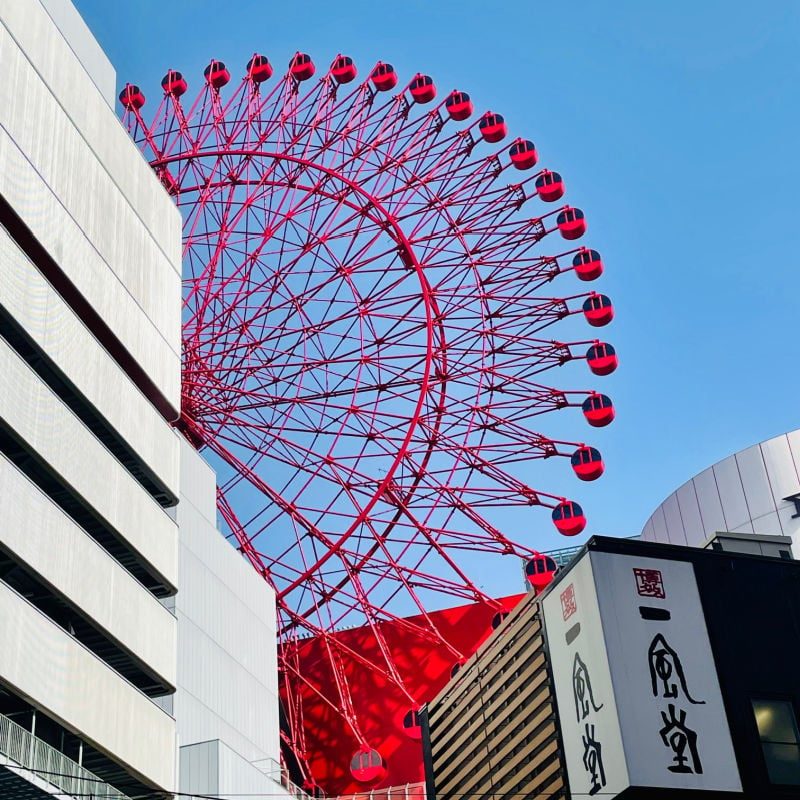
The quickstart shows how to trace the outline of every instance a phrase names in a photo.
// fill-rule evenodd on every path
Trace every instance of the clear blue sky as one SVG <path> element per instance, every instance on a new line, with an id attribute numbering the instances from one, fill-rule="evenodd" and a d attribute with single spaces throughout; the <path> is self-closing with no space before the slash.
<path id="1" fill-rule="evenodd" d="M 435 2 L 299 2 L 180 0 L 74 0 L 117 69 L 118 83 L 135 82 L 154 100 L 166 68 L 179 68 L 196 87 L 210 58 L 225 60 L 237 77 L 254 51 L 266 53 L 280 71 L 297 49 L 311 53 L 319 65 L 327 65 L 339 51 L 351 55 L 364 71 L 380 59 L 392 62 L 403 80 L 420 71 L 432 75 L 441 87 L 468 90 L 480 112 L 488 108 L 504 113 L 512 134 L 535 140 L 544 165 L 561 170 L 568 185 L 567 201 L 584 209 L 591 227 L 585 242 L 601 251 L 608 269 L 596 288 L 612 296 L 618 315 L 606 333 L 621 357 L 616 375 L 563 388 L 597 388 L 613 396 L 619 414 L 612 427 L 593 433 L 577 423 L 574 437 L 598 445 L 606 458 L 607 474 L 594 485 L 575 485 L 572 495 L 582 503 L 591 521 L 586 534 L 634 535 L 666 495 L 702 468 L 747 445 L 800 426 L 800 374 L 797 351 L 799 236 L 800 60 L 800 3 L 794 0 L 747 3 L 735 0 L 675 0 L 668 2 L 574 0 L 568 3 Z M 545 515 L 535 540 L 542 549 L 580 543 L 557 536 Z"/>

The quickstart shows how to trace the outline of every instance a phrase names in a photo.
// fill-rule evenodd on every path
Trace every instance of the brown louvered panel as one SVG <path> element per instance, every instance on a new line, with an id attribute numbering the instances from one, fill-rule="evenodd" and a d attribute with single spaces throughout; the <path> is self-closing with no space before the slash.
<path id="1" fill-rule="evenodd" d="M 429 718 L 431 729 L 444 732 L 433 741 L 434 756 L 438 752 L 445 753 L 444 748 L 450 749 L 457 746 L 462 746 L 469 733 L 469 725 L 479 723 L 485 726 L 487 733 L 494 734 L 499 726 L 496 721 L 510 717 L 511 713 L 508 703 L 508 694 L 496 685 L 480 680 L 471 691 L 461 695 L 455 704 L 446 703 L 446 708 L 456 713 L 447 715 L 444 708 L 441 713 L 432 705 Z M 526 657 L 526 667 L 518 677 L 512 681 L 509 692 L 521 687 L 522 691 L 518 697 L 519 701 L 528 700 L 534 692 L 546 683 L 545 660 L 543 652 L 535 652 Z M 450 719 L 458 720 L 458 725 L 448 724 Z M 440 717 L 445 723 L 441 728 L 439 721 Z M 492 720 L 487 723 L 489 716 Z"/>
<path id="2" fill-rule="evenodd" d="M 447 733 L 441 740 L 433 735 L 432 752 L 434 760 L 452 758 L 480 733 L 480 739 L 493 738 L 496 742 L 503 738 L 504 730 L 522 725 L 530 714 L 536 714 L 540 705 L 550 699 L 550 690 L 547 684 L 542 659 L 533 660 L 532 667 L 538 667 L 531 676 L 521 676 L 521 683 L 528 682 L 521 694 L 510 703 L 504 695 L 499 695 L 487 705 L 476 701 L 469 708 L 459 709 L 458 725 L 448 726 Z M 431 722 L 431 730 L 438 732 L 438 728 Z M 493 717 L 490 722 L 486 721 L 489 716 Z M 484 694 L 489 694 L 490 689 Z"/>
<path id="3" fill-rule="evenodd" d="M 535 753 L 538 759 L 543 759 L 550 755 L 557 750 L 557 743 L 555 739 L 556 728 L 554 722 L 550 722 L 532 741 L 523 743 L 525 736 L 521 736 L 517 742 L 512 745 L 516 747 L 523 746 L 519 753 L 511 757 L 503 757 L 499 753 L 495 763 L 500 765 L 496 766 L 494 778 L 496 782 L 510 780 L 509 776 L 513 776 L 517 774 L 520 767 L 525 766 L 524 761 L 527 753 Z"/>
<path id="4" fill-rule="evenodd" d="M 524 599 L 489 640 L 483 645 L 439 696 L 428 707 L 436 800 L 557 800 L 565 797 L 564 782 L 551 688 L 548 680 L 542 628 L 535 599 L 531 596 Z"/>

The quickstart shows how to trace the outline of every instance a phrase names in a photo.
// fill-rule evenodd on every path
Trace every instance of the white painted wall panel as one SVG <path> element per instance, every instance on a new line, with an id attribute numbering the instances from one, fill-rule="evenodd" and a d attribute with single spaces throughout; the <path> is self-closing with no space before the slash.
<path id="1" fill-rule="evenodd" d="M 751 523 L 754 533 L 766 535 L 790 535 L 787 533 L 783 533 L 781 522 L 776 511 L 772 511 L 753 519 Z"/>
<path id="2" fill-rule="evenodd" d="M 693 546 L 700 546 L 713 532 L 726 530 L 726 522 L 717 486 L 716 478 L 712 468 L 708 468 L 693 478 L 696 494 L 699 499 L 701 516 L 704 528 L 689 539 L 689 544 Z"/>
<path id="3" fill-rule="evenodd" d="M 781 509 L 777 512 L 780 523 L 780 529 L 777 528 L 773 531 L 758 531 L 761 532 L 774 533 L 778 535 L 784 535 L 792 537 L 796 548 L 800 548 L 800 517 L 792 516 L 796 513 L 794 505 L 782 504 Z"/>
<path id="4" fill-rule="evenodd" d="M 116 101 L 116 74 L 112 65 L 73 4 L 68 0 L 41 0 L 43 6 L 88 74 L 108 105 L 113 109 Z"/>
<path id="5" fill-rule="evenodd" d="M 766 441 L 760 445 L 775 503 L 779 505 L 784 497 L 800 492 L 800 479 L 789 442 L 789 436 L 783 435 Z"/>
<path id="6" fill-rule="evenodd" d="M 181 542 L 180 553 L 180 596 L 175 600 L 178 613 L 190 614 L 192 621 L 226 652 L 236 654 L 237 662 L 265 685 L 277 688 L 274 684 L 275 648 L 274 599 L 269 597 L 258 613 L 247 607 L 235 593 L 230 590 L 234 584 L 227 583 L 220 570 L 211 569 Z M 186 524 L 186 517 L 182 517 L 181 524 Z M 223 545 L 232 549 L 223 539 Z M 246 566 L 258 577 L 252 567 Z"/>
<path id="7" fill-rule="evenodd" d="M 217 737 L 222 739 L 249 761 L 265 758 L 279 759 L 277 697 L 254 676 L 242 668 L 239 662 L 179 612 L 178 691 L 175 696 L 175 714 L 181 743 L 191 743 Z M 242 628 L 242 635 L 248 635 Z"/>
<path id="8" fill-rule="evenodd" d="M 726 530 L 734 530 L 749 520 L 744 492 L 735 457 L 731 456 L 713 465 L 713 470 L 717 485 L 726 525 Z"/>
<path id="9" fill-rule="evenodd" d="M 181 746 L 180 749 L 179 790 L 187 794 L 219 796 L 219 739 Z"/>
<path id="10" fill-rule="evenodd" d="M 207 576 L 204 580 L 214 581 L 208 588 L 215 586 L 226 591 L 231 597 L 230 601 L 246 615 L 248 620 L 267 633 L 275 633 L 275 615 L 269 612 L 274 609 L 275 601 L 274 594 L 269 586 L 231 544 L 197 512 L 189 502 L 179 509 L 179 517 L 181 528 L 181 546 L 191 558 L 192 573 L 182 577 L 183 582 L 200 578 L 200 573 L 205 572 Z M 223 637 L 231 633 L 225 629 L 225 620 L 214 614 L 214 607 L 203 602 L 202 597 L 190 595 L 195 590 L 187 585 L 185 597 L 197 600 L 192 606 L 196 617 L 202 621 L 204 629 L 214 632 L 215 636 Z M 266 654 L 258 650 L 256 660 L 264 658 Z M 237 646 L 244 652 L 245 648 L 241 643 Z"/>
<path id="11" fill-rule="evenodd" d="M 176 653 L 177 631 L 175 618 L 119 564 L 4 457 L 0 454 L 0 517 L 3 521 L 2 544 L 18 559 L 69 600 L 102 629 L 172 686 L 176 684 Z"/>
<path id="12" fill-rule="evenodd" d="M 737 453 L 735 456 L 746 500 L 748 518 L 753 519 L 774 510 L 775 506 L 761 449 L 758 444 Z"/>
<path id="13" fill-rule="evenodd" d="M 179 437 L 180 455 L 180 471 L 181 475 L 180 484 L 184 502 L 189 504 L 208 522 L 215 526 L 217 517 L 216 500 L 216 475 L 213 469 L 183 437 Z M 187 535 L 191 536 L 191 531 L 187 530 Z M 200 541 L 197 546 L 202 546 Z"/>
<path id="14" fill-rule="evenodd" d="M 209 795 L 224 799 L 237 800 L 246 797 L 273 798 L 289 796 L 285 788 L 249 762 L 244 759 L 223 741 L 214 740 L 180 747 L 180 791 L 188 794 Z"/>
<path id="15" fill-rule="evenodd" d="M 207 495 L 214 490 L 213 474 L 197 453 L 184 443 L 182 450 L 181 501 L 177 509 L 180 532 L 180 559 L 179 592 L 174 601 L 179 629 L 178 691 L 175 696 L 175 710 L 181 744 L 185 745 L 210 739 L 220 739 L 249 762 L 269 757 L 279 761 L 277 662 L 274 592 L 214 527 Z"/>
<path id="16" fill-rule="evenodd" d="M 58 199 L 63 211 L 92 245 L 94 259 L 103 261 L 102 283 L 109 284 L 116 278 L 177 359 L 180 349 L 180 216 L 41 6 L 33 2 L 30 7 L 43 31 L 29 43 L 51 66 L 59 94 L 57 99 L 5 27 L 0 26 L 0 50 L 3 54 L 4 80 L 0 85 L 0 125 L 29 161 L 26 172 L 33 171 Z M 87 269 L 78 267 L 79 255 L 48 233 L 38 212 L 42 198 L 29 197 L 26 204 L 13 196 L 13 183 L 6 179 L 7 165 L 3 164 L 1 189 L 32 230 L 90 302 L 102 312 L 95 300 L 103 287 L 86 280 Z M 21 4 L 11 3 L 5 18 L 16 24 L 15 33 L 36 27 L 26 13 L 22 22 L 15 17 Z M 173 385 L 161 389 L 177 405 L 178 384 L 173 375 Z M 76 127 L 67 107 L 84 116 L 82 128 Z M 62 51 L 63 63 L 59 65 L 47 43 Z M 107 323 L 116 330 L 116 315 L 104 314 Z M 75 73 L 71 80 L 62 78 L 72 68 Z M 146 224 L 139 212 L 146 214 Z"/>
<path id="17" fill-rule="evenodd" d="M 144 226 L 175 269 L 180 271 L 181 234 L 179 213 L 108 104 L 103 94 L 93 83 L 79 59 L 40 3 L 15 0 L 0 0 L 0 19 L 49 92 L 57 98 L 64 115 L 92 151 L 140 221 L 137 226 Z"/>
<path id="18" fill-rule="evenodd" d="M 171 491 L 177 497 L 179 490 L 179 464 L 180 438 L 93 336 L 2 227 L 0 227 L 0 258 L 4 277 L 0 284 L 0 306 L 4 307 Z"/>
<path id="19" fill-rule="evenodd" d="M 740 525 L 734 528 L 729 528 L 730 532 L 745 534 L 752 534 L 755 532 L 754 530 L 752 521 L 747 520 Z"/>
<path id="20" fill-rule="evenodd" d="M 289 793 L 281 784 L 269 777 L 244 759 L 224 743 L 220 741 L 218 749 L 219 771 L 219 791 L 222 796 L 235 800 L 244 796 L 259 796 L 273 798 L 288 797 Z"/>
<path id="21" fill-rule="evenodd" d="M 0 191 L 41 242 L 45 246 L 124 345 L 175 409 L 176 419 L 178 414 L 180 386 L 180 362 L 179 353 L 148 318 L 131 295 L 100 257 L 90 241 L 28 162 L 22 152 L 4 129 L 0 126 Z M 180 289 L 177 285 L 168 291 L 173 297 L 169 304 L 180 303 Z M 138 262 L 135 252 L 132 257 Z"/>
<path id="22" fill-rule="evenodd" d="M 616 701 L 614 711 L 618 716 L 630 780 L 632 786 L 721 791 L 742 793 L 737 764 L 693 565 L 689 563 L 664 559 L 591 551 L 583 557 L 591 561 L 601 619 L 600 654 L 593 653 L 585 659 L 589 667 L 607 655 Z M 678 718 L 695 733 L 697 750 L 703 755 L 695 759 L 686 747 L 688 771 L 675 770 L 675 754 L 661 736 L 670 708 L 679 710 Z M 680 687 L 654 678 L 651 651 L 659 646 L 669 650 L 670 664 L 675 671 L 682 669 Z M 636 570 L 657 570 L 661 584 L 661 598 L 641 593 Z M 669 619 L 643 619 L 640 609 L 642 604 L 670 612 Z M 548 596 L 544 603 L 549 638 L 552 615 L 548 616 Z M 577 570 L 579 564 L 560 582 L 562 587 Z M 560 612 L 559 604 L 551 602 L 550 611 Z M 573 671 L 564 676 L 570 689 Z M 582 755 L 580 731 L 576 741 Z M 574 730 L 575 717 L 569 721 Z M 580 615 L 580 601 L 576 596 Z"/>
<path id="23" fill-rule="evenodd" d="M 800 480 L 789 443 L 789 438 L 786 434 L 762 443 L 761 448 L 766 466 L 768 478 L 777 512 L 779 524 L 775 532 L 785 535 L 792 535 L 800 529 L 800 520 L 792 516 L 796 513 L 794 504 L 782 499 L 800 492 Z"/>
<path id="24" fill-rule="evenodd" d="M 696 493 L 694 483 L 691 480 L 679 488 L 676 493 L 683 523 L 684 529 L 684 539 L 683 544 L 691 544 L 691 540 L 703 529 L 703 524 Z"/>
<path id="25" fill-rule="evenodd" d="M 74 415 L 37 377 L 4 340 L 0 339 L 0 416 L 14 430 L 69 484 L 171 585 L 177 585 L 177 530 L 175 524 L 165 512 Z"/>
<path id="26" fill-rule="evenodd" d="M 174 721 L 146 697 L 112 671 L 106 665 L 7 586 L 0 581 L 0 674 L 9 686 L 71 730 L 84 737 L 100 750 L 124 765 L 151 785 L 169 789 L 174 788 L 175 748 Z"/>
<path id="27" fill-rule="evenodd" d="M 175 344 L 175 306 L 169 307 L 170 294 L 163 298 L 158 290 L 166 290 L 178 280 L 176 252 L 171 259 L 160 249 L 93 151 L 5 30 L 0 26 L 0 41 L 7 80 L 0 83 L 0 102 L 2 126 L 25 154 L 31 164 L 92 243 L 102 258 L 158 328 L 163 330 L 168 342 Z M 110 109 L 103 109 L 109 123 L 117 124 Z M 178 222 L 172 212 L 167 217 Z"/>
<path id="28" fill-rule="evenodd" d="M 794 464 L 799 477 L 800 475 L 800 429 L 786 433 L 786 436 Z"/>
<path id="29" fill-rule="evenodd" d="M 687 540 L 684 530 L 677 498 L 676 494 L 673 493 L 664 501 L 663 506 L 667 530 L 668 540 L 671 544 L 685 545 Z"/>
<path id="30" fill-rule="evenodd" d="M 660 506 L 652 518 L 653 528 L 654 535 L 657 541 L 669 542 L 669 534 L 667 529 L 666 518 L 664 512 L 663 506 Z"/>

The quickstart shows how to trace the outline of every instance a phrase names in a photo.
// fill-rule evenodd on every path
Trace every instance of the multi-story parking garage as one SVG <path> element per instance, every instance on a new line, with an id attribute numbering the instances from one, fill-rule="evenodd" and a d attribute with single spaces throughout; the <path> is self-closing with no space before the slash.
<path id="1" fill-rule="evenodd" d="M 128 796 L 165 797 L 177 789 L 208 794 L 286 793 L 280 786 L 274 593 L 215 529 L 215 474 L 172 428 L 180 404 L 181 216 L 114 113 L 116 73 L 69 0 L 0 0 L 0 48 L 4 76 L 0 91 L 0 644 L 0 797 L 12 800 L 68 795 L 123 800 Z"/>
<path id="2" fill-rule="evenodd" d="M 0 770 L 2 796 L 30 796 L 32 784 L 103 796 L 106 783 L 127 794 L 175 787 L 175 722 L 153 699 L 173 692 L 176 684 L 176 620 L 159 600 L 176 592 L 178 529 L 168 510 L 179 494 L 179 442 L 169 423 L 178 413 L 180 384 L 180 217 L 116 119 L 113 109 L 115 73 L 72 6 L 62 0 L 0 3 L 0 47 L 5 78 L 0 89 L 0 365 L 0 641 L 0 735 L 4 762 L 30 767 L 22 784 L 19 770 Z"/>

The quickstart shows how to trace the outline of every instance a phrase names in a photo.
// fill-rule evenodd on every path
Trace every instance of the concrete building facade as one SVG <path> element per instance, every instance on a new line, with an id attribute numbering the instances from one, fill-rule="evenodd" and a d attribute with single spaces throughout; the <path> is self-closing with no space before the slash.
<path id="1" fill-rule="evenodd" d="M 179 496 L 179 439 L 169 423 L 178 416 L 180 388 L 180 296 L 181 220 L 178 212 L 114 115 L 114 71 L 72 5 L 65 0 L 0 0 L 0 58 L 5 76 L 0 91 L 0 520 L 0 793 L 4 798 L 44 796 L 57 790 L 114 797 L 174 788 L 176 777 L 175 722 L 155 700 L 175 690 L 177 620 L 160 601 L 174 594 L 178 583 L 178 528 L 169 511 Z"/>

